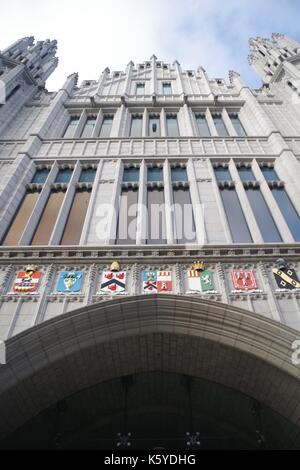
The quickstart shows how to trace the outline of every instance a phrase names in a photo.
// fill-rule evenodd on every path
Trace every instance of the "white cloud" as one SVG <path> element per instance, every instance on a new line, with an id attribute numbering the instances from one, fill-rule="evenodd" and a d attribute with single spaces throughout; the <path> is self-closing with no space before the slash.
<path id="1" fill-rule="evenodd" d="M 297 2 L 286 0 L 243 0 L 151 0 L 90 0 L 86 2 L 75 0 L 11 0 L 2 5 L 0 10 L 1 22 L 1 49 L 6 47 L 20 37 L 34 35 L 37 40 L 49 38 L 58 40 L 59 67 L 47 83 L 48 88 L 52 90 L 58 89 L 70 73 L 78 71 L 81 79 L 97 79 L 102 71 L 107 66 L 112 70 L 122 70 L 130 60 L 141 62 L 150 58 L 153 53 L 166 62 L 172 62 L 177 58 L 185 68 L 193 69 L 202 64 L 210 75 L 219 77 L 226 76 L 229 69 L 238 69 L 251 84 L 257 82 L 247 64 L 248 42 L 249 36 L 268 35 L 273 31 L 284 32 L 300 36 L 297 20 Z"/>

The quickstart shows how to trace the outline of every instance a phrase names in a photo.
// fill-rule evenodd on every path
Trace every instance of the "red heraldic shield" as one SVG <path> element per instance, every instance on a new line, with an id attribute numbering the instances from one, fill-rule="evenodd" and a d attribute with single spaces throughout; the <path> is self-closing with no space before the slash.
<path id="1" fill-rule="evenodd" d="M 20 272 L 18 273 L 13 285 L 13 291 L 16 292 L 36 292 L 38 289 L 38 287 L 42 273 L 40 272 L 27 272 L 23 271 L 25 272 Z"/>
<path id="2" fill-rule="evenodd" d="M 172 291 L 172 276 L 170 271 L 158 271 L 157 274 L 157 292 L 161 292 Z"/>
<path id="3" fill-rule="evenodd" d="M 257 289 L 257 285 L 255 276 L 253 271 L 249 270 L 235 270 L 231 272 L 232 279 L 234 287 L 237 290 L 255 290 Z"/>

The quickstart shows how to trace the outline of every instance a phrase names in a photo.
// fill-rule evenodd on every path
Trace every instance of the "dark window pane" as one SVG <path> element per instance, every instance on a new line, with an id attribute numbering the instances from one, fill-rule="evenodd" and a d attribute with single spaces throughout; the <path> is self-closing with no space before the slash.
<path id="1" fill-rule="evenodd" d="M 234 115 L 230 115 L 230 118 L 234 128 L 235 128 L 237 135 L 241 137 L 245 137 L 246 135 L 246 133 L 240 121 L 238 116 Z"/>
<path id="2" fill-rule="evenodd" d="M 26 194 L 23 200 L 20 205 L 16 215 L 13 220 L 5 237 L 1 245 L 18 245 L 18 243 L 24 230 L 26 225 L 35 205 L 40 193 L 37 191 L 35 192 L 31 192 Z"/>
<path id="3" fill-rule="evenodd" d="M 96 169 L 90 168 L 86 168 L 88 169 L 83 169 L 81 172 L 80 179 L 79 177 L 79 182 L 93 182 L 95 177 L 96 171 Z"/>
<path id="4" fill-rule="evenodd" d="M 229 171 L 230 170 L 226 167 L 223 167 L 219 166 L 214 169 L 215 174 L 217 181 L 231 181 L 231 177 Z"/>
<path id="5" fill-rule="evenodd" d="M 228 132 L 224 124 L 222 117 L 214 115 L 213 117 L 214 123 L 219 137 L 226 137 L 228 136 Z"/>
<path id="6" fill-rule="evenodd" d="M 178 137 L 179 135 L 179 130 L 178 125 L 177 116 L 169 116 L 171 115 L 167 116 L 167 136 L 170 137 Z"/>
<path id="7" fill-rule="evenodd" d="M 261 170 L 264 176 L 267 181 L 278 181 L 279 179 L 277 174 L 274 168 L 270 167 L 263 166 L 262 168 L 261 166 Z"/>
<path id="8" fill-rule="evenodd" d="M 246 191 L 248 198 L 259 228 L 264 241 L 265 242 L 281 242 L 282 240 L 278 230 L 273 219 L 269 209 L 261 192 L 258 188 L 247 188 Z"/>
<path id="9" fill-rule="evenodd" d="M 183 182 L 187 181 L 187 177 L 186 168 L 178 167 L 173 167 L 175 168 L 171 168 L 171 178 L 173 182 L 181 181 Z"/>
<path id="10" fill-rule="evenodd" d="M 75 129 L 79 121 L 79 117 L 71 117 L 70 121 L 66 130 L 63 137 L 66 138 L 70 138 L 74 137 L 74 135 Z"/>
<path id="11" fill-rule="evenodd" d="M 164 190 L 161 188 L 149 188 L 147 193 L 148 199 L 148 233 L 147 244 L 157 244 L 166 243 L 166 230 L 165 213 L 164 194 Z"/>
<path id="12" fill-rule="evenodd" d="M 120 200 L 119 210 L 119 214 L 117 230 L 117 235 L 116 244 L 136 244 L 136 226 L 138 194 L 138 190 L 134 188 L 129 188 L 127 189 L 123 188 Z"/>
<path id="13" fill-rule="evenodd" d="M 49 197 L 40 220 L 31 244 L 32 245 L 47 245 L 50 239 L 57 217 L 62 203 L 65 195 L 65 191 L 52 191 Z"/>
<path id="14" fill-rule="evenodd" d="M 142 116 L 133 116 L 131 120 L 131 126 L 130 133 L 130 137 L 141 137 L 142 133 Z"/>
<path id="15" fill-rule="evenodd" d="M 173 192 L 175 221 L 177 238 L 177 243 L 191 243 L 195 241 L 196 237 L 195 230 L 195 226 L 192 206 L 191 201 L 189 188 L 175 188 Z"/>
<path id="16" fill-rule="evenodd" d="M 137 83 L 136 86 L 136 94 L 139 95 L 144 95 L 145 89 L 145 84 L 143 83 Z"/>
<path id="17" fill-rule="evenodd" d="M 223 188 L 220 192 L 222 199 L 230 230 L 232 238 L 234 243 L 252 243 L 252 238 L 247 224 L 237 195 L 235 189 L 227 188 Z"/>
<path id="18" fill-rule="evenodd" d="M 83 130 L 81 136 L 83 138 L 90 138 L 92 135 L 96 122 L 96 117 L 87 117 L 87 119 Z"/>
<path id="19" fill-rule="evenodd" d="M 139 180 L 139 168 L 131 167 L 129 168 L 125 168 L 123 174 L 123 182 L 138 182 Z"/>
<path id="20" fill-rule="evenodd" d="M 152 137 L 156 137 L 160 136 L 160 120 L 159 116 L 150 116 L 149 119 L 149 136 Z"/>
<path id="21" fill-rule="evenodd" d="M 300 218 L 284 188 L 272 188 L 271 190 L 274 197 L 291 232 L 293 236 L 295 241 L 300 241 Z"/>
<path id="22" fill-rule="evenodd" d="M 35 174 L 32 180 L 32 183 L 39 183 L 41 184 L 45 182 L 48 176 L 49 172 L 49 170 L 47 169 L 38 169 Z"/>
<path id="23" fill-rule="evenodd" d="M 103 121 L 102 123 L 99 137 L 102 138 L 106 138 L 110 137 L 111 130 L 113 121 L 113 117 L 111 116 L 104 116 Z"/>
<path id="24" fill-rule="evenodd" d="M 163 94 L 166 95 L 171 95 L 172 93 L 172 88 L 170 83 L 163 83 Z"/>
<path id="25" fill-rule="evenodd" d="M 199 135 L 202 137 L 209 137 L 211 136 L 210 132 L 205 115 L 196 115 L 196 120 L 199 132 Z"/>
<path id="26" fill-rule="evenodd" d="M 255 181 L 255 177 L 254 176 L 251 168 L 250 167 L 246 167 L 242 166 L 238 168 L 238 172 L 240 177 L 242 181 Z"/>
<path id="27" fill-rule="evenodd" d="M 70 181 L 72 174 L 73 170 L 71 169 L 62 169 L 61 171 L 60 169 L 56 177 L 55 182 L 62 183 L 67 183 Z"/>
<path id="28" fill-rule="evenodd" d="M 163 169 L 161 168 L 148 168 L 147 173 L 147 181 L 150 182 L 156 182 L 163 181 Z"/>
<path id="29" fill-rule="evenodd" d="M 90 198 L 91 191 L 86 190 L 77 190 L 74 197 L 73 201 L 67 220 L 60 245 L 78 245 L 79 243 L 86 214 Z"/>

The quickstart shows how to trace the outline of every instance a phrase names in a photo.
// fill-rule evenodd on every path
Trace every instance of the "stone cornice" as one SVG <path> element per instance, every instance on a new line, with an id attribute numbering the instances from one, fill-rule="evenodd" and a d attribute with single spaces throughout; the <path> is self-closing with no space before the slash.
<path id="1" fill-rule="evenodd" d="M 197 258 L 212 262 L 239 263 L 264 261 L 273 263 L 278 257 L 295 260 L 300 259 L 300 243 L 276 245 L 272 244 L 256 245 L 216 245 L 201 247 L 191 247 L 176 245 L 149 246 L 145 245 L 137 246 L 122 246 L 109 245 L 100 247 L 90 246 L 73 246 L 75 247 L 48 246 L 39 248 L 25 247 L 0 247 L 0 259 L 1 265 L 32 263 L 34 262 L 39 264 L 50 263 L 69 263 L 71 257 L 76 265 L 76 259 L 82 263 L 87 263 L 102 262 L 109 263 L 116 259 L 126 263 L 147 262 L 173 263 L 174 259 L 179 262 L 185 263 L 191 262 L 191 259 Z"/>

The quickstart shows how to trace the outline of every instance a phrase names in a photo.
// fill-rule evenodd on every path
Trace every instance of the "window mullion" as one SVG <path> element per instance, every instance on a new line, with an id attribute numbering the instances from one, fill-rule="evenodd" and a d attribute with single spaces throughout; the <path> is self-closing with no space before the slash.
<path id="1" fill-rule="evenodd" d="M 231 158 L 229 165 L 230 172 L 233 180 L 235 181 L 235 186 L 236 192 L 240 202 L 241 207 L 254 243 L 264 243 L 264 241 L 257 223 L 249 201 L 242 181 L 236 167 L 235 163 Z"/>
<path id="2" fill-rule="evenodd" d="M 215 125 L 209 108 L 207 108 L 206 111 L 205 115 L 210 132 L 211 136 L 214 137 L 218 137 L 218 133 Z"/>
<path id="3" fill-rule="evenodd" d="M 138 245 L 145 244 L 147 237 L 147 224 L 148 220 L 147 215 L 147 169 L 145 163 L 143 159 L 140 166 L 139 179 L 138 207 L 137 217 L 137 221 L 136 244 Z"/>
<path id="4" fill-rule="evenodd" d="M 165 211 L 166 230 L 167 244 L 175 244 L 175 239 L 174 229 L 175 227 L 174 214 L 172 210 L 173 202 L 172 185 L 170 169 L 168 160 L 165 160 L 163 167 L 164 189 Z"/>
<path id="5" fill-rule="evenodd" d="M 260 181 L 260 188 L 263 196 L 268 206 L 273 218 L 279 232 L 282 238 L 285 243 L 293 243 L 294 239 L 284 218 L 278 206 L 270 188 L 262 173 L 260 168 L 256 160 L 253 163 L 253 172 L 257 180 Z"/>
<path id="6" fill-rule="evenodd" d="M 39 197 L 35 206 L 34 210 L 29 218 L 25 228 L 19 242 L 19 245 L 29 245 L 34 235 L 38 225 L 43 212 L 46 206 L 51 190 L 50 185 L 55 181 L 59 168 L 57 162 L 54 162 L 47 178 L 40 193 Z"/>
<path id="7" fill-rule="evenodd" d="M 75 129 L 73 136 L 74 139 L 80 138 L 82 132 L 86 122 L 87 116 L 87 114 L 85 110 L 83 110 L 81 114 L 80 118 Z"/>
<path id="8" fill-rule="evenodd" d="M 91 138 L 97 138 L 99 135 L 103 120 L 103 112 L 101 108 L 98 113 L 97 118 L 92 134 Z"/>
<path id="9" fill-rule="evenodd" d="M 49 245 L 59 245 L 62 236 L 64 231 L 65 225 L 67 221 L 70 209 L 72 205 L 75 192 L 75 185 L 78 181 L 81 171 L 81 167 L 79 161 L 77 161 L 70 180 L 68 183 L 67 189 L 56 220 L 53 230 L 52 234 L 49 240 Z"/>

